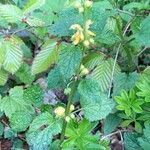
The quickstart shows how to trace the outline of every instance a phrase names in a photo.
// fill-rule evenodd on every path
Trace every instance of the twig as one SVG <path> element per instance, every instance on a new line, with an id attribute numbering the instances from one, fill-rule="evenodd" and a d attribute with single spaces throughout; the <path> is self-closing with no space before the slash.
<path id="1" fill-rule="evenodd" d="M 143 50 L 140 51 L 137 55 L 138 58 L 144 51 L 148 49 L 148 47 L 144 47 Z"/>
<path id="2" fill-rule="evenodd" d="M 121 140 L 122 146 L 122 150 L 124 150 L 124 142 L 122 134 L 122 133 L 119 129 L 119 132 Z"/>
<path id="3" fill-rule="evenodd" d="M 122 45 L 122 43 L 120 43 L 117 49 L 117 51 L 115 57 L 114 63 L 112 71 L 110 83 L 109 88 L 108 94 L 108 98 L 110 98 L 111 94 L 111 90 L 114 76 L 115 70 L 115 68 L 117 61 L 120 49 Z M 126 33 L 132 22 L 132 21 L 131 19 L 125 28 L 123 34 L 124 37 Z"/>
<path id="4" fill-rule="evenodd" d="M 131 13 L 130 12 L 118 9 L 117 10 L 118 12 L 123 13 L 129 15 L 133 17 L 136 15 Z"/>
<path id="5" fill-rule="evenodd" d="M 104 140 L 110 137 L 119 133 L 126 132 L 129 130 L 119 130 L 117 131 L 112 133 L 102 137 L 101 140 Z"/>

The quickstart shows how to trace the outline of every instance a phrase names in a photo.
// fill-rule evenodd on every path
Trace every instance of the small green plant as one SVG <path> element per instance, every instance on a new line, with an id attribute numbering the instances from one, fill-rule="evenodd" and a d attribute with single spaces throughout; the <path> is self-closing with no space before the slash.
<path id="1" fill-rule="evenodd" d="M 146 150 L 149 145 L 149 138 L 148 131 L 150 124 L 150 71 L 148 57 L 149 59 L 150 36 L 150 27 L 149 0 L 134 1 L 130 0 L 125 1 L 117 0 L 31 0 L 24 1 L 19 0 L 6 0 L 0 2 L 0 119 L 0 138 L 4 140 L 9 139 L 11 147 L 6 149 L 23 149 L 24 144 L 29 150 L 73 150 L 109 150 L 114 146 L 111 138 L 118 137 L 125 143 L 125 149 L 129 150 L 130 144 L 134 142 L 135 149 L 142 149 Z M 127 133 L 130 128 L 132 133 Z"/>

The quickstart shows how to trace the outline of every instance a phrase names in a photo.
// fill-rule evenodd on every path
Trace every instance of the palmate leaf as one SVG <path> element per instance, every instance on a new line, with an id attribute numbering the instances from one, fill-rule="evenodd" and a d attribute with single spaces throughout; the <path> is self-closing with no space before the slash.
<path id="1" fill-rule="evenodd" d="M 13 74 L 18 70 L 22 63 L 23 56 L 23 52 L 22 52 L 20 40 L 16 39 L 18 38 L 13 37 L 9 39 L 4 41 L 3 41 L 2 45 L 3 43 L 3 48 L 4 48 L 6 52 L 5 55 L 5 60 L 3 61 L 3 65 L 4 69 Z"/>
<path id="2" fill-rule="evenodd" d="M 48 149 L 48 147 L 52 140 L 52 136 L 58 134 L 61 130 L 61 125 L 59 119 L 55 120 L 51 114 L 47 112 L 46 112 L 42 114 L 41 114 L 35 118 L 31 124 L 29 129 L 26 135 L 27 137 L 27 141 L 30 146 L 31 149 L 34 150 L 43 150 Z"/>
<path id="3" fill-rule="evenodd" d="M 95 80 L 89 79 L 85 79 L 80 82 L 78 89 L 78 91 L 81 97 L 80 102 L 84 112 L 85 118 L 86 118 L 91 121 L 95 121 L 98 120 L 103 119 L 111 112 L 114 107 L 114 102 L 113 100 L 108 98 L 107 95 L 103 94 L 100 89 L 100 85 Z"/>
<path id="4" fill-rule="evenodd" d="M 99 83 L 100 87 L 100 88 L 102 92 L 106 92 L 108 90 L 110 83 L 112 75 L 113 68 L 114 64 L 114 60 L 112 58 L 106 59 L 104 54 L 100 53 L 101 54 L 95 53 L 92 54 L 92 55 L 87 58 L 86 58 L 85 62 L 85 66 L 90 70 L 93 70 L 91 74 L 88 77 L 88 78 L 96 80 Z M 114 76 L 115 76 L 120 73 L 120 69 L 117 63 L 114 70 Z"/>
<path id="5" fill-rule="evenodd" d="M 40 52 L 35 58 L 32 65 L 32 74 L 37 74 L 42 72 L 48 69 L 52 63 L 54 63 L 57 59 L 58 55 L 57 52 L 58 54 L 57 47 L 57 42 L 55 41 L 47 41 L 42 47 Z"/>
<path id="6" fill-rule="evenodd" d="M 6 71 L 2 70 L 0 70 L 0 85 L 5 85 L 5 84 L 7 81 L 8 77 L 8 73 Z"/>
<path id="7" fill-rule="evenodd" d="M 28 0 L 28 1 L 24 7 L 24 14 L 30 13 L 39 8 L 43 5 L 45 4 L 45 0 Z"/>
<path id="8" fill-rule="evenodd" d="M 15 113 L 17 111 L 22 111 L 26 112 L 33 113 L 33 109 L 32 105 L 25 102 L 23 98 L 23 91 L 22 87 L 15 87 L 9 91 L 9 96 L 5 96 L 4 98 L 0 99 L 0 109 L 2 112 L 3 110 L 7 117 L 8 116 L 10 118 L 14 112 Z"/>
<path id="9" fill-rule="evenodd" d="M 21 10 L 21 8 L 20 10 L 17 6 L 13 5 L 7 5 L 9 4 L 5 5 L 0 4 L 0 16 L 4 18 L 7 22 L 12 23 L 18 23 L 16 22 L 21 21 L 23 14 Z"/>

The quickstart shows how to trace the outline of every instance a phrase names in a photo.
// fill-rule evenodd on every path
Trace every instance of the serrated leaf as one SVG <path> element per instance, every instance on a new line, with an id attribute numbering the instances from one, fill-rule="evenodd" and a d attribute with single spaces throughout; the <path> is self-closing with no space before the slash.
<path id="1" fill-rule="evenodd" d="M 16 77 L 19 78 L 19 79 L 21 82 L 26 84 L 30 84 L 34 81 L 35 77 L 34 75 L 31 75 L 31 70 L 29 66 L 30 65 L 28 65 L 24 63 L 23 65 L 22 63 L 22 65 L 19 69 L 15 74 Z"/>
<path id="2" fill-rule="evenodd" d="M 51 89 L 61 88 L 65 87 L 65 82 L 64 84 L 63 78 L 57 66 L 49 72 L 47 80 L 48 88 Z"/>
<path id="3" fill-rule="evenodd" d="M 21 111 L 16 111 L 18 112 L 13 113 L 9 120 L 10 122 L 11 128 L 14 130 L 12 131 L 19 132 L 25 131 L 30 124 L 32 120 L 32 117 L 29 113 Z"/>
<path id="4" fill-rule="evenodd" d="M 16 87 L 12 88 L 9 92 L 9 96 L 5 96 L 4 98 L 0 99 L 0 109 L 2 112 L 3 110 L 7 117 L 8 116 L 10 118 L 12 114 L 16 112 L 17 111 L 22 111 L 26 112 L 33 113 L 33 107 L 29 104 L 24 101 L 23 96 L 23 89 L 20 87 Z"/>
<path id="5" fill-rule="evenodd" d="M 136 37 L 140 44 L 143 46 L 149 47 L 150 45 L 150 29 L 149 31 L 150 27 L 150 16 L 147 17 L 143 20 L 141 24 L 141 28 L 138 34 L 137 33 L 137 37 Z"/>
<path id="6" fill-rule="evenodd" d="M 71 76 L 75 74 L 80 65 L 82 57 L 82 50 L 80 48 L 73 45 L 69 45 L 71 44 L 68 45 L 62 49 L 60 53 L 60 57 L 58 62 L 58 66 L 59 70 L 62 75 L 62 76 L 64 79 L 64 81 L 68 80 Z"/>
<path id="7" fill-rule="evenodd" d="M 6 55 L 5 47 L 3 45 L 4 40 L 2 39 L 0 39 L 0 55 L 1 53 L 0 58 L 0 69 L 5 59 L 5 53 Z"/>
<path id="8" fill-rule="evenodd" d="M 18 70 L 22 63 L 23 55 L 22 49 L 21 48 L 21 44 L 17 38 L 13 37 L 8 40 L 6 40 L 3 42 L 6 53 L 5 55 L 5 59 L 3 63 L 3 65 L 4 69 L 13 74 Z"/>
<path id="9" fill-rule="evenodd" d="M 0 70 L 0 85 L 5 85 L 5 84 L 7 81 L 8 77 L 8 73 L 6 71 L 2 70 Z"/>
<path id="10" fill-rule="evenodd" d="M 4 131 L 4 126 L 0 121 L 0 136 L 2 136 Z"/>
<path id="11" fill-rule="evenodd" d="M 116 127 L 120 124 L 122 119 L 117 115 L 117 113 L 113 114 L 109 114 L 106 118 L 104 124 L 104 133 L 105 135 L 109 134 L 113 131 L 114 131 Z"/>
<path id="12" fill-rule="evenodd" d="M 41 86 L 35 85 L 33 85 L 24 90 L 24 95 L 23 93 L 24 99 L 26 102 L 31 104 L 35 106 L 38 106 L 42 104 L 43 96 L 44 92 L 43 91 L 40 87 Z"/>
<path id="13" fill-rule="evenodd" d="M 37 150 L 48 149 L 48 147 L 52 140 L 52 136 L 58 134 L 61 130 L 61 126 L 59 120 L 55 120 L 52 115 L 47 112 L 44 113 L 36 117 L 31 124 L 28 132 L 27 133 L 27 138 L 28 144 L 29 144 L 31 149 L 33 150 Z"/>
<path id="14" fill-rule="evenodd" d="M 48 41 L 42 46 L 41 50 L 42 49 L 40 52 L 35 58 L 32 65 L 32 74 L 37 74 L 42 72 L 48 69 L 48 67 L 57 60 L 57 42 L 53 41 Z"/>
<path id="15" fill-rule="evenodd" d="M 132 72 L 134 73 L 125 74 L 127 73 L 120 73 L 114 77 L 114 82 L 113 91 L 113 95 L 115 96 L 119 95 L 122 89 L 126 90 L 127 91 L 128 91 L 134 87 L 136 82 L 137 82 L 137 81 L 139 77 L 138 73 L 136 72 Z"/>
<path id="16" fill-rule="evenodd" d="M 105 59 L 105 55 L 101 53 L 100 54 L 94 53 L 93 52 L 92 56 L 88 56 L 90 57 L 85 59 L 87 59 L 85 65 L 89 70 L 93 70 L 91 74 L 88 77 L 88 78 L 96 80 L 99 83 L 101 91 L 104 92 L 108 91 L 109 85 L 110 87 L 110 82 L 112 77 L 112 73 L 114 64 L 114 60 L 112 58 L 108 59 Z M 120 72 L 120 68 L 119 68 L 118 64 L 116 64 L 114 72 L 114 76 L 115 76 Z"/>
<path id="17" fill-rule="evenodd" d="M 21 10 L 21 8 L 20 10 L 17 6 L 13 5 L 7 5 L 9 4 L 4 5 L 0 4 L 0 16 L 4 18 L 7 22 L 12 23 L 18 23 L 16 22 L 21 21 L 23 14 Z"/>
<path id="18" fill-rule="evenodd" d="M 86 79 L 82 81 L 81 81 L 79 85 L 78 90 L 81 96 L 80 102 L 84 112 L 85 117 L 89 120 L 92 121 L 101 120 L 99 119 L 104 119 L 112 110 L 114 106 L 114 101 L 112 99 L 108 99 L 107 95 L 106 95 L 101 92 L 99 84 L 95 81 L 90 79 Z"/>
<path id="19" fill-rule="evenodd" d="M 43 5 L 45 4 L 45 0 L 29 0 L 24 7 L 24 14 L 30 13 L 39 8 Z"/>

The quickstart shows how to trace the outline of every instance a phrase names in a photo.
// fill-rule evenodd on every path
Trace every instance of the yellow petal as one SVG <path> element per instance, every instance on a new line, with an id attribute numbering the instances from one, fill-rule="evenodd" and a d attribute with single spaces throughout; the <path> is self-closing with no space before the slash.
<path id="1" fill-rule="evenodd" d="M 93 31 L 88 30 L 86 31 L 88 35 L 92 36 L 96 36 L 95 33 L 91 32 Z"/>

